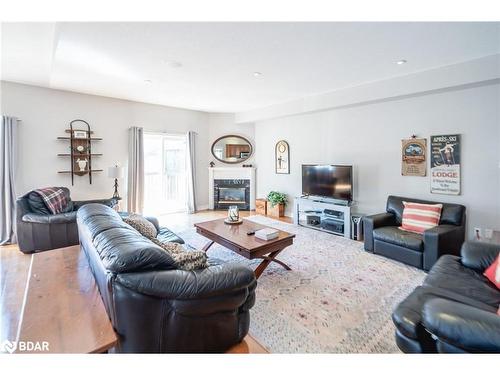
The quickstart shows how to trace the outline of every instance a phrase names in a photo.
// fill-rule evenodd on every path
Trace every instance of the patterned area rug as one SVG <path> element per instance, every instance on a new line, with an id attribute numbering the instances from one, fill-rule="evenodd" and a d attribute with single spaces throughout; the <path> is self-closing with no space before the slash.
<path id="1" fill-rule="evenodd" d="M 297 234 L 293 245 L 287 248 L 278 257 L 291 267 L 293 271 L 287 271 L 277 264 L 271 264 L 259 278 L 256 294 L 256 303 L 251 312 L 250 334 L 273 353 L 399 353 L 394 338 L 394 326 L 391 320 L 391 313 L 394 307 L 422 282 L 425 274 L 420 270 L 364 251 L 362 243 L 318 231 L 281 222 L 262 216 L 250 216 L 249 220 Z M 241 262 L 255 269 L 260 260 L 250 261 L 215 243 L 208 251 L 209 256 L 228 261 Z M 197 234 L 194 228 L 179 234 L 193 247 L 201 248 L 208 240 Z"/>

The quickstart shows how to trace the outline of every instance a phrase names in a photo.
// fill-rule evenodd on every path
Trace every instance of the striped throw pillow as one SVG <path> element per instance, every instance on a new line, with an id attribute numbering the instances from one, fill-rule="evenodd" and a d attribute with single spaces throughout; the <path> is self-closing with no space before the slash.
<path id="1" fill-rule="evenodd" d="M 407 202 L 403 202 L 404 206 L 401 229 L 408 231 L 419 233 L 422 233 L 426 230 L 436 226 L 439 224 L 442 208 L 442 204 L 427 204 Z"/>

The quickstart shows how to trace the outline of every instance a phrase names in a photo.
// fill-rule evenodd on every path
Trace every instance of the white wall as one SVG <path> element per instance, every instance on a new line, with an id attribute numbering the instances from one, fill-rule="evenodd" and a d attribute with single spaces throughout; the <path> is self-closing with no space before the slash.
<path id="1" fill-rule="evenodd" d="M 235 123 L 235 115 L 231 113 L 209 113 L 209 130 L 208 161 L 205 166 L 208 167 L 210 161 L 214 161 L 217 166 L 223 166 L 228 167 L 232 166 L 239 167 L 243 164 L 254 164 L 255 160 L 255 156 L 257 149 L 255 142 L 255 127 L 253 123 L 239 124 Z M 239 135 L 249 140 L 253 148 L 253 155 L 243 163 L 237 164 L 227 164 L 220 162 L 212 155 L 211 150 L 212 143 L 218 138 L 225 135 Z"/>
<path id="2" fill-rule="evenodd" d="M 117 162 L 126 167 L 128 159 L 128 128 L 132 126 L 141 126 L 147 131 L 182 133 L 192 130 L 198 133 L 196 141 L 197 163 L 197 203 L 202 208 L 208 207 L 208 175 L 206 154 L 208 154 L 208 113 L 95 96 L 5 82 L 1 82 L 1 94 L 2 113 L 20 118 L 19 130 L 19 156 L 17 176 L 17 194 L 21 195 L 34 188 L 48 186 L 69 186 L 73 200 L 111 197 L 113 190 L 113 180 L 107 177 L 107 168 Z M 96 137 L 102 137 L 103 141 L 93 142 L 93 152 L 104 153 L 102 157 L 93 159 L 93 167 L 104 170 L 93 175 L 93 184 L 89 184 L 88 176 L 75 176 L 75 183 L 72 187 L 69 174 L 60 175 L 57 171 L 70 169 L 69 158 L 56 155 L 68 152 L 68 142 L 56 140 L 57 136 L 63 136 L 72 119 L 83 119 L 89 122 Z M 126 176 L 120 183 L 119 193 L 126 197 Z M 121 207 L 126 209 L 126 198 Z"/>
<path id="3" fill-rule="evenodd" d="M 384 211 L 387 194 L 395 194 L 438 201 L 462 203 L 468 207 L 468 229 L 470 236 L 474 226 L 500 229 L 500 127 L 499 110 L 500 84 L 494 84 L 465 89 L 449 91 L 333 110 L 257 122 L 255 126 L 255 141 L 258 146 L 256 157 L 257 171 L 257 196 L 265 196 L 271 189 L 284 192 L 293 197 L 301 194 L 301 164 L 311 163 L 346 164 L 354 166 L 354 198 L 358 204 L 357 210 L 370 214 Z M 401 177 L 401 140 L 413 134 L 429 139 L 430 135 L 447 134 L 462 133 L 462 195 L 452 196 L 430 194 L 430 177 Z M 276 175 L 274 169 L 274 145 L 280 139 L 288 140 L 290 146 L 291 175 Z M 287 208 L 290 215 L 291 204 Z"/>

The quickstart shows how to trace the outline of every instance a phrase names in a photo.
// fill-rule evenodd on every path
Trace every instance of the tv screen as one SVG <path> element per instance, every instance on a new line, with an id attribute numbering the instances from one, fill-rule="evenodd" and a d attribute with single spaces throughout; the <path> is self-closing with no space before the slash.
<path id="1" fill-rule="evenodd" d="M 320 165 L 302 165 L 302 191 L 303 195 L 309 195 L 332 198 L 334 199 L 352 201 L 352 166 Z"/>

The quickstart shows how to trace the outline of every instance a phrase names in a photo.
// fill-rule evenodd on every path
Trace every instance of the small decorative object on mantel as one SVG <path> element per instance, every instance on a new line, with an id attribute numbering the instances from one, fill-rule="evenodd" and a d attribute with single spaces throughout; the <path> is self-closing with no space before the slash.
<path id="1" fill-rule="evenodd" d="M 267 215 L 278 218 L 284 216 L 284 212 L 286 203 L 287 203 L 287 199 L 286 194 L 272 191 L 267 195 Z"/>
<path id="2" fill-rule="evenodd" d="M 228 217 L 224 220 L 226 224 L 240 224 L 243 222 L 242 221 L 239 217 L 239 211 L 238 206 L 229 206 L 228 211 Z"/>
<path id="3" fill-rule="evenodd" d="M 427 139 L 417 138 L 416 135 L 412 135 L 409 139 L 402 139 L 402 167 L 401 172 L 402 176 L 426 176 L 426 169 Z"/>
<path id="4" fill-rule="evenodd" d="M 437 194 L 460 195 L 461 189 L 461 179 L 460 175 L 461 159 L 461 138 L 459 134 L 445 135 L 431 136 L 431 193 Z"/>
<path id="5" fill-rule="evenodd" d="M 95 141 L 102 140 L 102 138 L 96 138 L 92 137 L 93 132 L 91 131 L 89 123 L 83 120 L 77 119 L 70 122 L 69 129 L 65 130 L 70 136 L 57 137 L 58 140 L 70 140 L 69 153 L 62 153 L 57 156 L 70 157 L 71 170 L 61 171 L 57 173 L 67 173 L 71 175 L 72 186 L 74 183 L 74 175 L 81 176 L 88 175 L 90 184 L 92 184 L 92 174 L 95 172 L 101 172 L 103 169 L 92 169 L 92 161 L 93 157 L 103 156 L 102 154 L 92 153 L 92 142 Z M 79 124 L 84 124 L 84 129 L 74 128 Z"/>
<path id="6" fill-rule="evenodd" d="M 251 168 L 254 166 L 251 164 L 243 164 L 242 167 L 247 168 Z"/>
<path id="7" fill-rule="evenodd" d="M 209 165 L 211 168 L 215 167 L 215 164 L 212 160 L 209 164 Z"/>
<path id="8" fill-rule="evenodd" d="M 283 140 L 277 142 L 275 149 L 275 168 L 276 174 L 290 174 L 289 155 L 289 146 L 287 142 Z"/>

